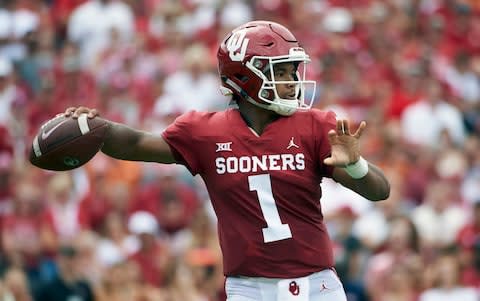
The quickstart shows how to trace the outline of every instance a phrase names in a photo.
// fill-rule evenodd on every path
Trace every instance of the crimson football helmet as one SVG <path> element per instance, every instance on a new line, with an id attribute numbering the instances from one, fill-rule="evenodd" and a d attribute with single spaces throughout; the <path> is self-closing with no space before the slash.
<path id="1" fill-rule="evenodd" d="M 311 108 L 315 94 L 315 81 L 305 80 L 306 66 L 310 59 L 291 32 L 286 28 L 278 23 L 266 21 L 252 21 L 234 29 L 222 42 L 217 52 L 218 67 L 222 82 L 221 90 L 224 95 L 236 95 L 259 107 L 270 110 L 284 116 L 292 115 L 298 109 L 307 109 Z M 297 69 L 292 81 L 280 81 L 275 79 L 274 72 L 275 64 L 288 63 L 292 62 Z M 295 88 L 295 97 L 282 98 L 277 94 L 276 84 L 293 84 Z M 307 87 L 309 101 L 305 100 Z"/>

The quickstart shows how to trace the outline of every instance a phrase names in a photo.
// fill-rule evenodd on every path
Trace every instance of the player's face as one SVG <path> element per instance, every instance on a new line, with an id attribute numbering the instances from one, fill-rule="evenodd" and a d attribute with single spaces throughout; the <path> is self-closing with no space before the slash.
<path id="1" fill-rule="evenodd" d="M 283 63 L 275 64 L 273 70 L 274 68 L 274 77 L 275 81 L 293 81 L 297 80 L 297 68 L 294 63 L 288 62 L 290 63 Z M 296 99 L 296 84 L 292 82 L 288 83 L 276 84 L 276 89 L 279 97 L 285 99 Z"/>

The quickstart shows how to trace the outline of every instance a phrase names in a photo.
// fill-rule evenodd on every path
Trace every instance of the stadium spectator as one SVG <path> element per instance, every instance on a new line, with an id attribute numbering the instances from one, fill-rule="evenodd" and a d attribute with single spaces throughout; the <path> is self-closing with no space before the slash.
<path id="1" fill-rule="evenodd" d="M 161 230 L 155 217 L 151 213 L 144 211 L 136 211 L 128 218 L 128 230 L 134 235 L 136 235 L 140 242 L 138 250 L 132 254 L 127 258 L 139 266 L 140 270 L 141 283 L 150 285 L 157 288 L 162 286 L 165 276 L 164 274 L 169 260 L 170 252 L 169 247 L 161 236 Z"/>
<path id="2" fill-rule="evenodd" d="M 80 271 L 81 267 L 81 263 L 79 260 L 78 250 L 72 245 L 63 245 L 59 248 L 56 261 L 58 269 L 57 277 L 41 286 L 35 296 L 35 301 L 62 301 L 71 299 L 90 301 L 96 300 L 94 298 L 92 287 L 83 279 Z"/>
<path id="3" fill-rule="evenodd" d="M 13 103 L 17 97 L 17 90 L 13 80 L 13 74 L 14 70 L 11 62 L 6 58 L 0 56 L 0 119 L 0 123 L 3 127 L 8 128 L 11 122 L 10 118 L 11 110 Z"/>
<path id="4" fill-rule="evenodd" d="M 164 290 L 144 283 L 142 280 L 140 269 L 136 263 L 131 261 L 121 261 L 110 266 L 105 270 L 103 278 L 98 285 L 95 292 L 95 301 L 130 301 L 134 300 L 151 301 L 172 301 L 168 299 L 168 295 Z"/>
<path id="5" fill-rule="evenodd" d="M 469 222 L 465 224 L 458 234 L 456 240 L 459 250 L 459 258 L 462 269 L 460 277 L 460 282 L 467 286 L 476 287 L 480 287 L 480 201 L 474 204 L 473 211 Z"/>
<path id="6" fill-rule="evenodd" d="M 480 155 L 478 151 L 480 147 L 480 137 L 471 136 L 467 140 L 462 150 L 466 158 L 467 162 L 468 169 L 463 176 L 460 181 L 460 194 L 463 201 L 469 206 L 478 202 L 480 194 Z"/>
<path id="7" fill-rule="evenodd" d="M 27 277 L 25 273 L 21 268 L 16 268 L 14 267 L 9 269 L 5 272 L 3 284 L 4 288 L 3 300 L 24 301 L 31 301 L 33 300 Z"/>
<path id="8" fill-rule="evenodd" d="M 99 103 L 99 98 L 94 79 L 92 75 L 88 70 L 84 70 L 81 60 L 81 52 L 76 43 L 68 42 L 63 46 L 57 59 L 54 71 L 53 91 L 54 103 L 57 105 L 67 105 L 79 102 L 94 104 Z"/>
<path id="9" fill-rule="evenodd" d="M 465 211 L 460 205 L 454 194 L 454 188 L 450 185 L 445 185 L 446 181 L 438 180 L 430 182 L 424 202 L 412 211 L 412 220 L 415 224 L 421 239 L 422 247 L 429 249 L 444 248 L 449 246 L 454 243 L 458 233 L 467 221 L 467 215 Z"/>
<path id="10" fill-rule="evenodd" d="M 90 286 L 93 289 L 103 276 L 103 269 L 96 255 L 96 251 L 98 244 L 98 236 L 95 232 L 88 230 L 83 230 L 76 235 L 72 240 L 71 243 L 78 252 L 78 272 L 79 278 L 87 282 Z"/>
<path id="11" fill-rule="evenodd" d="M 474 288 L 462 285 L 460 282 L 461 267 L 456 254 L 441 254 L 431 267 L 431 277 L 432 283 L 427 283 L 432 286 L 427 288 L 419 297 L 419 301 L 440 301 L 455 300 L 474 301 L 478 300 L 479 296 L 478 292 Z"/>
<path id="12" fill-rule="evenodd" d="M 89 188 L 85 197 L 81 203 L 81 209 L 89 222 L 91 228 L 100 233 L 106 216 L 113 211 L 118 213 L 126 220 L 131 211 L 132 199 L 136 190 L 135 185 L 138 183 L 140 175 L 140 167 L 133 165 L 129 162 L 115 161 L 105 157 L 97 156 L 91 163 L 87 171 L 90 181 Z"/>
<path id="13" fill-rule="evenodd" d="M 70 15 L 67 28 L 69 41 L 79 45 L 82 65 L 91 69 L 91 64 L 95 61 L 100 52 L 110 44 L 110 31 L 117 30 L 123 43 L 128 43 L 132 41 L 134 33 L 134 18 L 132 10 L 124 1 L 108 0 L 89 0 L 74 9 Z M 90 21 L 95 19 L 95 22 Z"/>
<path id="14" fill-rule="evenodd" d="M 127 221 L 119 212 L 112 211 L 105 216 L 102 227 L 100 232 L 101 236 L 96 249 L 98 261 L 102 267 L 107 268 L 114 265 L 119 264 L 127 260 L 127 258 L 138 250 L 139 246 L 139 242 L 137 238 L 128 232 Z"/>
<path id="15" fill-rule="evenodd" d="M 36 31 L 40 25 L 40 15 L 38 11 L 24 5 L 19 1 L 7 1 L 6 3 L 2 3 L 2 7 L 0 9 L 0 40 L 2 40 L 0 47 L 0 57 L 5 58 L 11 61 L 19 61 L 25 58 L 27 54 L 26 40 L 29 33 Z"/>
<path id="16" fill-rule="evenodd" d="M 14 164 L 12 139 L 11 138 L 6 127 L 0 126 L 0 218 L 9 210 L 12 191 L 13 189 L 11 181 L 14 175 L 14 170 L 13 166 Z"/>
<path id="17" fill-rule="evenodd" d="M 170 300 L 174 301 L 189 300 L 196 301 L 211 300 L 215 299 L 209 299 L 209 297 L 206 293 L 202 291 L 201 286 L 201 280 L 205 283 L 205 279 L 195 279 L 198 277 L 198 273 L 194 273 L 191 266 L 181 261 L 176 261 L 171 264 L 171 270 L 168 274 L 168 286 L 167 295 Z M 215 291 L 210 291 L 210 293 L 215 293 Z"/>
<path id="18" fill-rule="evenodd" d="M 192 219 L 193 216 L 198 209 L 200 202 L 194 190 L 179 179 L 179 171 L 173 166 L 167 166 L 158 169 L 155 177 L 142 185 L 132 203 L 131 208 L 132 211 L 147 211 L 154 215 L 163 231 L 172 238 L 174 237 L 177 232 L 187 227 Z"/>
<path id="19" fill-rule="evenodd" d="M 184 113 L 191 110 L 196 110 L 200 111 L 217 109 L 222 103 L 222 96 L 218 89 L 220 83 L 216 74 L 213 73 L 212 67 L 211 56 L 207 48 L 203 45 L 198 43 L 189 47 L 185 52 L 183 61 L 184 65 L 182 69 L 167 76 L 164 83 L 165 89 L 164 94 L 157 99 L 154 105 L 154 112 L 158 114 L 166 115 L 172 112 L 180 113 Z M 185 87 L 191 87 L 191 89 L 185 89 Z"/>
<path id="20" fill-rule="evenodd" d="M 45 248 L 48 236 L 47 231 L 42 225 L 42 214 L 43 212 L 41 188 L 31 179 L 24 177 L 15 185 L 12 200 L 12 211 L 4 215 L 2 219 L 1 238 L 2 253 L 8 266 L 20 268 L 24 270 L 28 278 L 30 287 L 34 291 L 41 283 L 43 279 L 42 270 L 42 261 L 48 254 L 49 249 Z"/>
<path id="21" fill-rule="evenodd" d="M 408 210 L 404 208 L 409 206 L 408 201 L 404 197 L 402 193 L 403 181 L 402 177 L 397 175 L 389 174 L 389 179 L 392 183 L 390 195 L 387 201 L 378 203 L 356 217 L 352 226 L 352 233 L 354 237 L 360 240 L 362 245 L 375 253 L 383 248 L 388 238 L 392 223 L 397 216 L 407 214 Z"/>
<path id="22" fill-rule="evenodd" d="M 446 70 L 445 79 L 447 83 L 451 88 L 456 95 L 458 95 L 461 100 L 467 104 L 471 104 L 478 103 L 480 98 L 480 84 L 478 80 L 478 74 L 475 74 L 472 63 L 471 56 L 464 52 L 459 52 L 454 59 L 454 63 Z"/>
<path id="23" fill-rule="evenodd" d="M 366 296 L 362 282 L 364 268 L 366 263 L 365 258 L 369 255 L 368 249 L 364 248 L 361 241 L 354 235 L 352 227 L 357 217 L 356 213 L 348 206 L 344 206 L 336 210 L 330 217 L 327 217 L 327 224 L 330 226 L 329 231 L 332 237 L 332 241 L 334 245 L 335 263 L 335 268 L 338 275 L 343 282 L 347 296 L 347 300 L 350 299 L 361 301 L 366 300 Z"/>
<path id="24" fill-rule="evenodd" d="M 418 101 L 406 107 L 401 116 L 401 120 L 403 137 L 406 141 L 415 145 L 431 147 L 441 147 L 438 142 L 444 134 L 457 145 L 463 145 L 465 140 L 466 132 L 463 122 L 461 112 L 459 109 L 445 101 L 445 93 L 440 83 L 434 80 L 425 83 L 425 95 L 421 97 Z M 429 122 L 428 126 L 422 126 L 424 121 L 425 116 L 429 116 Z M 422 131 L 417 130 L 422 127 Z"/>
<path id="25" fill-rule="evenodd" d="M 410 276 L 417 271 L 405 265 L 394 265 L 384 280 L 386 288 L 385 293 L 381 300 L 410 301 L 418 301 L 418 292 L 422 289 L 417 281 L 417 277 Z"/>
<path id="26" fill-rule="evenodd" d="M 385 300 L 386 296 L 392 291 L 393 279 L 389 279 L 396 266 L 400 265 L 404 268 L 412 272 L 411 277 L 417 275 L 418 279 L 414 280 L 413 283 L 420 284 L 421 273 L 412 271 L 421 271 L 423 262 L 419 252 L 419 241 L 417 231 L 414 225 L 408 217 L 404 216 L 398 216 L 392 221 L 388 237 L 385 248 L 381 251 L 373 255 L 368 261 L 367 267 L 365 271 L 365 284 L 370 300 L 375 301 Z"/>
<path id="27" fill-rule="evenodd" d="M 89 228 L 89 222 L 81 209 L 81 200 L 77 198 L 79 195 L 75 192 L 73 178 L 71 174 L 61 173 L 52 176 L 49 180 L 46 190 L 45 222 L 45 226 L 51 229 L 54 233 L 55 242 L 52 247 L 55 249 L 64 242 L 72 240 L 83 229 Z"/>

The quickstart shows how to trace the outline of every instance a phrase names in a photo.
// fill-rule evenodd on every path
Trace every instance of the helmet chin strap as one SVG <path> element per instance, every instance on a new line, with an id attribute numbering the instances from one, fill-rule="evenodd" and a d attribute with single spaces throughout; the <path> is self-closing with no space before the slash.
<path id="1" fill-rule="evenodd" d="M 280 115 L 285 116 L 290 116 L 294 114 L 297 110 L 297 108 L 286 105 L 283 105 L 281 104 L 289 101 L 282 100 L 278 100 L 277 102 L 271 104 L 270 107 L 272 107 L 271 109 Z"/>
<path id="2" fill-rule="evenodd" d="M 289 116 L 293 115 L 296 111 L 297 109 L 293 107 L 286 106 L 281 104 L 285 102 L 284 100 L 280 100 L 277 102 L 273 102 L 267 105 L 259 103 L 252 98 L 250 96 L 246 95 L 245 99 L 252 104 L 258 107 L 268 110 L 273 111 L 278 114 L 282 116 Z"/>
<path id="3" fill-rule="evenodd" d="M 229 79 L 226 79 L 225 82 L 238 91 L 242 96 L 246 100 L 250 103 L 258 107 L 268 110 L 272 111 L 282 116 L 290 116 L 294 114 L 297 110 L 297 108 L 289 106 L 288 100 L 277 99 L 277 101 L 266 104 L 262 104 L 256 101 L 252 98 L 235 83 Z M 226 88 L 223 92 L 227 92 L 226 90 L 232 91 Z M 230 95 L 227 93 L 223 95 Z"/>

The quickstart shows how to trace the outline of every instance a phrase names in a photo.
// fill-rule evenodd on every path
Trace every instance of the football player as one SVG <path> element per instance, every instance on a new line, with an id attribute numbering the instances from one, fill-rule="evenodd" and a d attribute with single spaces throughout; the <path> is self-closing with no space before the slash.
<path id="1" fill-rule="evenodd" d="M 111 122 L 101 151 L 116 159 L 184 164 L 193 175 L 199 174 L 204 180 L 218 219 L 218 233 L 222 251 L 228 301 L 289 300 L 305 301 L 346 300 L 345 292 L 334 270 L 334 262 L 331 243 L 323 219 L 320 203 L 322 178 L 328 177 L 372 201 L 388 199 L 390 184 L 380 169 L 361 157 L 358 142 L 367 123 L 362 122 L 356 131 L 351 131 L 348 120 L 337 120 L 334 113 L 311 109 L 316 82 L 306 80 L 306 66 L 310 59 L 293 34 L 281 24 L 264 21 L 253 21 L 234 29 L 221 43 L 217 55 L 223 93 L 231 96 L 233 106 L 221 112 L 189 112 L 179 117 L 160 135 L 133 129 L 123 124 Z M 76 118 L 82 113 L 88 113 L 91 119 L 99 113 L 94 109 L 81 107 L 67 109 L 65 115 Z"/>

